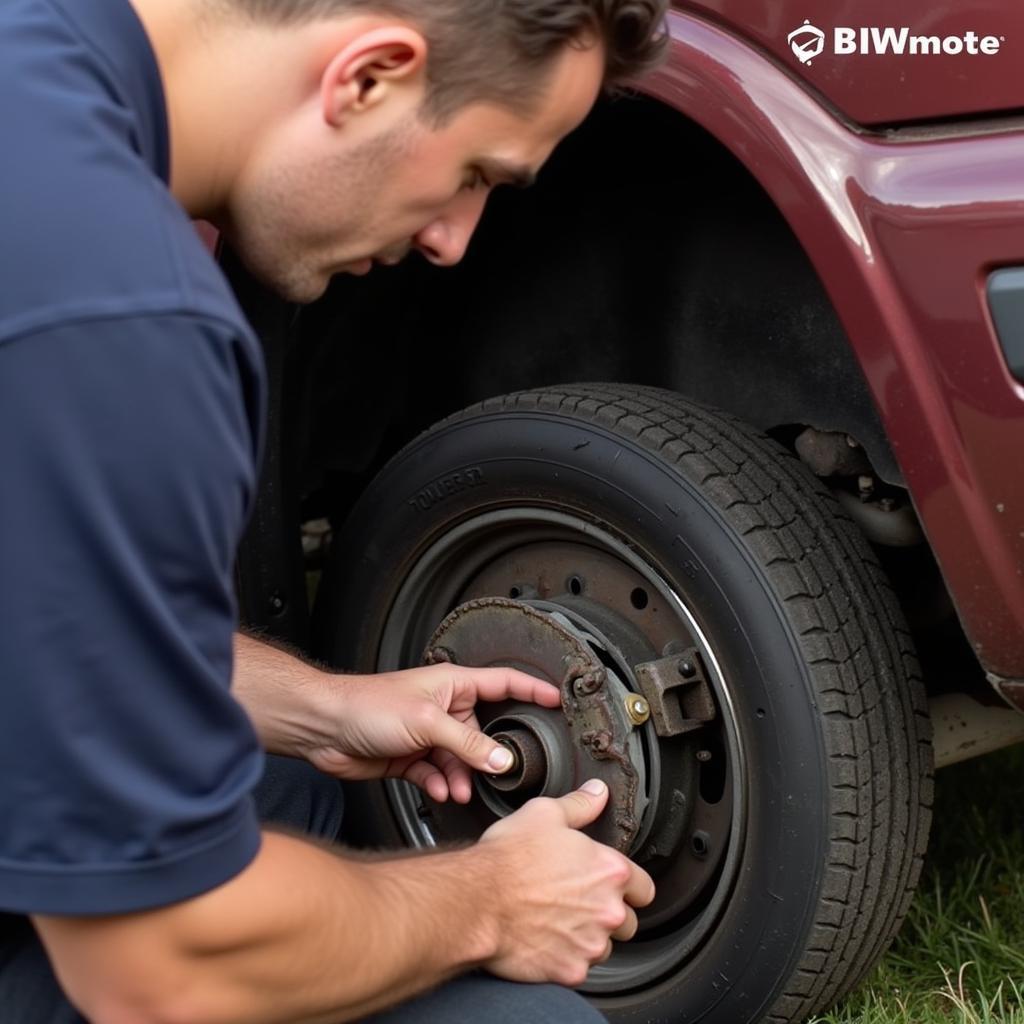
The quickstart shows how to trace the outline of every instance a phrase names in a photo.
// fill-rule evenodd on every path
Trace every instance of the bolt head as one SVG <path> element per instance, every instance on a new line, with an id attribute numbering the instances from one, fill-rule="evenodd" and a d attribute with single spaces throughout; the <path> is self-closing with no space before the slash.
<path id="1" fill-rule="evenodd" d="M 640 725 L 646 722 L 649 718 L 651 713 L 649 703 L 644 697 L 637 695 L 630 695 L 625 700 L 627 714 L 634 725 Z"/>
<path id="2" fill-rule="evenodd" d="M 573 681 L 573 692 L 578 696 L 586 696 L 594 693 L 601 688 L 604 682 L 604 672 L 600 669 L 592 669 L 587 671 Z"/>

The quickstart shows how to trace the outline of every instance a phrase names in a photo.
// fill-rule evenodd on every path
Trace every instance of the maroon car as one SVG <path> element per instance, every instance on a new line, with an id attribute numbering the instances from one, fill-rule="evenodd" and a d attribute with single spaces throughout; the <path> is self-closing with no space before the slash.
<path id="1" fill-rule="evenodd" d="M 351 791 L 352 819 L 367 841 L 422 847 L 471 837 L 531 796 L 559 793 L 595 773 L 609 781 L 614 801 L 593 833 L 630 854 L 657 879 L 658 899 L 640 915 L 639 936 L 592 970 L 584 989 L 613 1021 L 797 1022 L 831 1004 L 864 977 L 896 933 L 913 893 L 928 839 L 933 768 L 1024 736 L 1024 609 L 1024 6 L 1004 0 L 984 4 L 693 0 L 672 13 L 670 62 L 633 94 L 608 99 L 556 153 L 533 190 L 496 194 L 465 262 L 447 271 L 416 262 L 335 284 L 323 301 L 298 313 L 268 298 L 225 253 L 225 266 L 264 341 L 273 382 L 273 436 L 259 510 L 238 564 L 244 618 L 340 667 L 381 671 L 429 660 L 518 665 L 562 687 L 561 711 L 508 704 L 483 708 L 483 724 L 516 754 L 516 770 L 501 779 L 480 778 L 469 808 L 439 807 L 402 783 Z M 310 567 L 322 570 L 315 602 L 306 600 Z"/>

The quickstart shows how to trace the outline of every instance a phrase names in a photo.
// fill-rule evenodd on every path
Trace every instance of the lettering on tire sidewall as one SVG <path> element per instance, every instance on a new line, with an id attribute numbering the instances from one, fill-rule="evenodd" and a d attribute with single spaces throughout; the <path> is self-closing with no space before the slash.
<path id="1" fill-rule="evenodd" d="M 416 512 L 427 512 L 450 497 L 480 486 L 486 482 L 483 469 L 478 466 L 471 466 L 446 474 L 432 481 L 407 498 L 405 503 Z"/>

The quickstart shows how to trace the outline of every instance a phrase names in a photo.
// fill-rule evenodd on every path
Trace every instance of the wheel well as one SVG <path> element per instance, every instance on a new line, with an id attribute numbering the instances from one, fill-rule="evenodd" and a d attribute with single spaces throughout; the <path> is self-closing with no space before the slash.
<path id="1" fill-rule="evenodd" d="M 302 319 L 303 346 L 315 392 L 309 396 L 311 447 L 330 469 L 367 469 L 432 422 L 476 400 L 514 390 L 576 380 L 603 380 L 658 385 L 740 416 L 761 429 L 782 433 L 796 423 L 849 434 L 861 441 L 880 477 L 897 485 L 901 480 L 858 363 L 813 267 L 777 209 L 750 174 L 722 145 L 684 116 L 645 96 L 605 100 L 554 155 L 533 190 L 501 190 L 494 196 L 466 259 L 457 268 L 440 270 L 419 261 L 360 280 L 342 279 Z M 362 439 L 359 453 L 351 451 L 354 416 Z"/>
<path id="2" fill-rule="evenodd" d="M 242 589 L 249 623 L 273 629 L 279 591 L 293 593 L 288 608 L 304 608 L 300 583 L 287 584 L 285 568 L 268 569 L 268 552 L 291 551 L 299 523 L 327 519 L 339 525 L 382 463 L 417 433 L 475 401 L 518 390 L 586 380 L 655 385 L 729 412 L 793 447 L 803 426 L 815 427 L 827 444 L 849 434 L 861 443 L 873 474 L 890 484 L 874 496 L 906 505 L 907 495 L 856 358 L 809 259 L 770 199 L 737 160 L 697 125 L 648 98 L 606 100 L 552 158 L 534 189 L 496 193 L 466 260 L 456 268 L 440 270 L 418 260 L 362 278 L 338 278 L 324 299 L 293 317 L 247 276 L 233 256 L 225 268 L 267 348 L 277 422 L 264 476 L 261 510 L 247 545 L 255 571 Z M 907 614 L 931 685 L 955 678 L 959 689 L 984 683 L 928 544 L 877 548 Z M 301 623 L 287 637 L 303 637 Z"/>

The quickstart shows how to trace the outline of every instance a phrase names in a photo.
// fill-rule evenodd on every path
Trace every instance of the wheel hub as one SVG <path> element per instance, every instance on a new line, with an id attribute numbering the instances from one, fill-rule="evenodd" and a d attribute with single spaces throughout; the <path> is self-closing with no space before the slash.
<path id="1" fill-rule="evenodd" d="M 513 752 L 513 769 L 501 775 L 477 776 L 477 793 L 492 812 L 503 817 L 534 796 L 559 797 L 590 778 L 601 778 L 611 790 L 608 808 L 586 831 L 596 839 L 629 853 L 643 837 L 645 814 L 650 804 L 648 755 L 631 712 L 637 700 L 607 652 L 579 618 L 574 622 L 562 611 L 538 608 L 529 602 L 500 598 L 485 598 L 461 604 L 443 620 L 428 645 L 425 659 L 429 664 L 443 661 L 479 667 L 502 666 L 517 668 L 560 687 L 561 710 L 511 702 L 498 708 L 495 716 L 483 724 L 483 730 Z"/>

